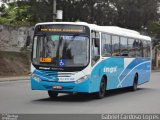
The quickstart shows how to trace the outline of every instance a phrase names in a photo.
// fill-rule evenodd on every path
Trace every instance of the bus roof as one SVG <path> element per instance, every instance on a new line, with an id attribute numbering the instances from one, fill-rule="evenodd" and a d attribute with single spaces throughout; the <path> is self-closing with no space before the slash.
<path id="1" fill-rule="evenodd" d="M 43 22 L 45 23 L 40 23 L 36 24 L 36 26 L 38 25 L 53 24 L 65 24 L 78 25 L 82 25 L 87 26 L 92 30 L 94 30 L 104 32 L 111 34 L 119 35 L 121 36 L 133 38 L 138 39 L 146 40 L 151 41 L 151 38 L 148 36 L 142 35 L 141 36 L 139 32 L 133 30 L 122 28 L 115 26 L 101 26 L 93 24 L 91 24 L 84 22 Z"/>

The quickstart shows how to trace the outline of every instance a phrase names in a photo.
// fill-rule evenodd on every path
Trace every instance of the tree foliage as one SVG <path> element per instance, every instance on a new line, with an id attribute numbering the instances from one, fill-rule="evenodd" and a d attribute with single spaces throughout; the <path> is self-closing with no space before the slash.
<path id="1" fill-rule="evenodd" d="M 146 27 L 154 29 L 154 24 L 150 25 L 152 21 L 158 21 L 159 19 L 158 12 L 157 14 L 158 3 L 160 0 L 57 0 L 57 9 L 59 9 L 63 10 L 63 20 L 61 21 L 84 21 L 90 23 L 94 23 L 100 25 L 113 25 L 136 30 L 140 31 L 144 28 Z M 0 24 L 15 25 L 33 25 L 38 22 L 45 22 L 52 21 L 53 11 L 53 0 L 29 0 L 29 2 L 19 2 L 15 4 L 10 4 L 8 8 L 7 9 L 6 7 L 4 12 L 4 8 L 0 9 L 4 13 L 0 19 Z M 149 26 L 153 26 L 152 28 L 147 26 Z"/>
<path id="2" fill-rule="evenodd" d="M 157 17 L 157 0 L 118 0 L 117 4 L 116 4 L 118 11 L 118 18 L 119 18 L 117 22 L 118 25 L 124 27 L 130 28 L 131 29 L 140 30 L 142 26 L 146 27 L 149 21 L 155 20 L 159 19 Z"/>
<path id="3" fill-rule="evenodd" d="M 157 20 L 157 14 L 158 0 L 97 0 L 58 0 L 58 7 L 59 9 L 63 9 L 64 13 L 64 20 L 67 21 L 74 21 L 78 20 L 82 21 L 86 21 L 90 23 L 96 23 L 100 25 L 117 25 L 123 27 L 134 29 L 141 29 L 141 26 L 147 26 L 148 22 L 153 20 Z"/>
<path id="4" fill-rule="evenodd" d="M 152 21 L 154 22 L 150 22 L 150 25 L 149 23 L 148 27 L 150 30 L 151 34 L 160 34 L 160 21 Z"/>
<path id="5" fill-rule="evenodd" d="M 30 6 L 28 5 L 17 6 L 19 5 L 17 4 L 11 3 L 13 4 L 9 4 L 8 7 L 4 8 L 3 9 L 3 13 L 1 17 L 0 18 L 0 24 L 2 24 L 10 26 L 22 26 L 29 25 L 29 21 L 31 16 L 32 15 L 28 14 L 28 10 Z"/>
<path id="6" fill-rule="evenodd" d="M 31 14 L 31 24 L 34 24 L 40 22 L 47 22 L 52 21 L 52 14 L 53 16 L 52 11 L 52 4 L 53 0 L 47 0 L 49 1 L 43 0 L 40 1 L 42 2 L 37 2 L 37 0 L 30 0 L 29 2 L 30 8 L 28 13 Z"/>

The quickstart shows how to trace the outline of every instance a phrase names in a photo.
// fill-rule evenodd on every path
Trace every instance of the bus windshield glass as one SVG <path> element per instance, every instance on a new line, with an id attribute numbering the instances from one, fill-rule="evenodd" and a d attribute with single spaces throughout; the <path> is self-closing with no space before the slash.
<path id="1" fill-rule="evenodd" d="M 56 34 L 50 34 L 46 35 L 44 34 L 42 35 L 35 35 L 34 37 L 33 52 L 33 56 L 32 60 L 33 64 L 38 65 L 50 66 L 55 67 L 82 67 L 87 65 L 89 60 L 89 37 L 87 36 L 76 35 Z"/>

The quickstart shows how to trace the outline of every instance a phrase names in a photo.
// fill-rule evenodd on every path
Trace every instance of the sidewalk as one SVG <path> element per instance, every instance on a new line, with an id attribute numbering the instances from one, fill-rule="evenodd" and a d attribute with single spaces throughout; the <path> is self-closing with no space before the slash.
<path id="1" fill-rule="evenodd" d="M 0 77 L 0 82 L 10 81 L 14 81 L 25 80 L 29 80 L 29 76 L 16 76 L 12 77 Z"/>

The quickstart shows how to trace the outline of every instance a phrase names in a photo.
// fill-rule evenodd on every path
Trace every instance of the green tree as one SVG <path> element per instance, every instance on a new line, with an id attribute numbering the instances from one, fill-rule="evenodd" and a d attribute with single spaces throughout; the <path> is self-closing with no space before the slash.
<path id="1" fill-rule="evenodd" d="M 153 35 L 159 34 L 160 36 L 160 21 L 152 21 L 154 22 L 150 22 L 150 24 L 148 26 L 150 33 Z"/>
<path id="2" fill-rule="evenodd" d="M 12 3 L 13 4 L 9 4 L 8 7 L 4 9 L 3 14 L 0 18 L 0 24 L 2 24 L 10 26 L 24 26 L 29 25 L 29 20 L 31 16 L 32 15 L 28 14 L 29 5 L 28 7 L 28 5 L 18 6 L 18 4 Z"/>
<path id="3" fill-rule="evenodd" d="M 91 23 L 95 23 L 101 25 L 113 25 L 123 27 L 140 31 L 142 26 L 146 27 L 149 23 L 150 21 L 154 21 L 158 19 L 157 10 L 158 4 L 158 0 L 58 0 L 58 6 L 57 4 L 58 9 L 62 9 L 64 14 L 64 18 L 63 21 L 78 21 L 76 20 L 85 21 Z"/>
<path id="4" fill-rule="evenodd" d="M 2 4 L 0 7 L 0 12 L 3 13 L 5 12 L 5 7 L 6 9 L 5 4 Z"/>
<path id="5" fill-rule="evenodd" d="M 115 6 L 117 7 L 118 16 L 117 17 L 117 25 L 123 27 L 137 30 L 141 30 L 142 25 L 143 26 L 145 27 L 150 23 L 148 22 L 156 20 L 158 19 L 157 10 L 158 4 L 158 0 L 115 0 L 117 1 L 111 0 L 115 2 Z"/>
<path id="6" fill-rule="evenodd" d="M 52 10 L 53 0 L 47 0 L 49 1 L 43 0 L 42 0 L 39 2 L 36 1 L 38 0 L 30 0 L 29 4 L 30 6 L 29 12 L 31 15 L 31 20 L 32 24 L 34 24 L 38 22 L 47 22 L 52 21 L 52 15 L 53 17 Z"/>
<path id="7" fill-rule="evenodd" d="M 57 0 L 57 9 L 62 9 L 63 11 L 63 20 L 61 21 L 71 21 L 69 22 L 78 21 L 82 21 L 90 23 L 95 23 L 99 25 L 111 25 L 123 27 L 140 31 L 142 28 L 142 26 L 146 27 L 153 21 L 157 21 L 159 17 L 157 13 L 158 1 L 160 0 Z M 53 11 L 53 0 L 29 0 L 29 2 L 18 2 L 14 4 L 10 4 L 8 8 L 5 8 L 5 9 L 4 13 L 0 19 L 0 23 L 3 24 L 3 23 L 9 25 L 34 25 L 35 23 L 42 22 L 47 22 L 52 21 Z"/>

